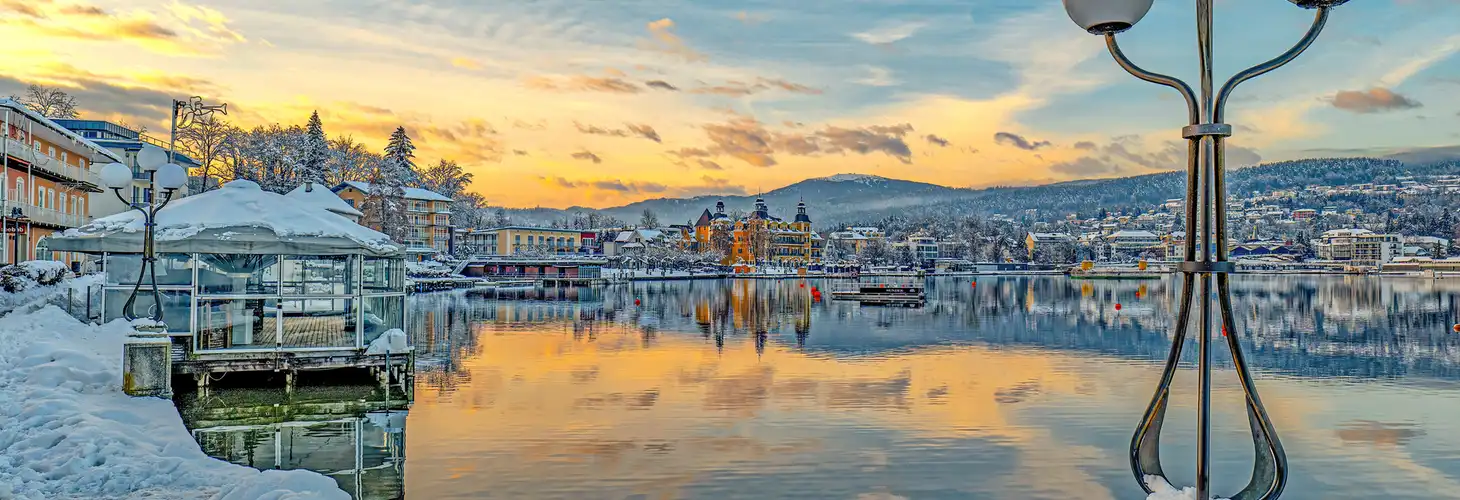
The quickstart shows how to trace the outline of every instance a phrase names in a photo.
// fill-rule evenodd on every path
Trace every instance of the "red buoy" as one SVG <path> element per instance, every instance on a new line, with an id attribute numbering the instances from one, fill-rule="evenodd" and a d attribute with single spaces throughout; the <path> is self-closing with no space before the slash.
<path id="1" fill-rule="evenodd" d="M 805 284 L 803 283 L 802 283 L 798 286 L 801 288 L 805 288 Z"/>
<path id="2" fill-rule="evenodd" d="M 1457 333 L 1460 333 L 1460 324 L 1457 324 L 1453 326 L 1452 330 Z"/>
<path id="3" fill-rule="evenodd" d="M 1119 311 L 1122 309 L 1122 305 L 1120 303 L 1116 303 L 1114 307 L 1115 307 L 1115 310 Z"/>
<path id="4" fill-rule="evenodd" d="M 976 288 L 976 282 L 972 282 L 971 284 L 971 288 Z"/>
<path id="5" fill-rule="evenodd" d="M 641 303 L 640 299 L 635 299 L 634 301 L 634 305 L 640 305 Z"/>
<path id="6" fill-rule="evenodd" d="M 1224 337 L 1228 335 L 1225 325 L 1223 325 L 1221 329 L 1221 332 Z"/>

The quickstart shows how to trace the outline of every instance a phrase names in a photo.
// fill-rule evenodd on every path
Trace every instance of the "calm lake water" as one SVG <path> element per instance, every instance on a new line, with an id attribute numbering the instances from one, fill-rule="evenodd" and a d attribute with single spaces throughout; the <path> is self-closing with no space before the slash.
<path id="1" fill-rule="evenodd" d="M 411 320 L 418 361 L 415 403 L 404 411 L 285 410 L 287 424 L 189 420 L 207 453 L 257 467 L 307 468 L 333 474 L 347 490 L 362 498 L 639 499 L 705 498 L 957 499 L 1144 499 L 1129 470 L 1126 446 L 1155 385 L 1170 341 L 1175 289 L 1170 281 L 1079 281 L 1061 277 L 984 277 L 928 280 L 929 304 L 921 309 L 882 308 L 812 298 L 810 286 L 828 291 L 836 285 L 816 280 L 738 280 L 651 282 L 590 289 L 544 289 L 486 298 L 458 292 L 412 296 Z M 1460 499 L 1460 334 L 1455 334 L 1460 281 L 1297 276 L 1235 279 L 1235 314 L 1263 398 L 1286 448 L 1292 472 L 1285 498 Z M 1252 451 L 1235 372 L 1219 368 L 1214 376 L 1214 482 L 1217 493 L 1234 493 L 1248 478 Z M 1195 370 L 1179 372 L 1162 451 L 1174 483 L 1193 481 Z M 1224 345 L 1213 350 L 1228 367 Z"/>

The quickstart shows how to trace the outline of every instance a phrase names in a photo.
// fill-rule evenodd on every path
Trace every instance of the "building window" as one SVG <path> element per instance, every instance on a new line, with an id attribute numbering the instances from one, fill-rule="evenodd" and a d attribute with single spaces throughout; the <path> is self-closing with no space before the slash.
<path id="1" fill-rule="evenodd" d="M 63 164 L 68 162 L 69 161 L 68 154 L 64 149 L 61 153 L 61 160 Z"/>
<path id="2" fill-rule="evenodd" d="M 83 158 L 78 158 L 78 163 L 79 167 L 83 169 L 87 168 L 87 163 L 85 159 Z"/>
<path id="3" fill-rule="evenodd" d="M 47 208 L 55 210 L 57 208 L 56 199 L 56 192 L 52 189 L 47 189 Z"/>
<path id="4" fill-rule="evenodd" d="M 40 207 L 44 207 L 45 203 L 46 195 L 45 188 L 42 186 L 36 186 L 36 198 L 33 202 L 34 206 Z"/>
<path id="5" fill-rule="evenodd" d="M 16 187 L 13 196 L 20 202 L 27 202 L 26 197 L 27 195 L 25 179 L 17 176 L 16 181 Z"/>
<path id="6" fill-rule="evenodd" d="M 67 195 L 62 192 L 59 196 L 59 202 L 57 206 L 59 211 L 65 213 L 67 208 L 68 202 Z"/>
<path id="7" fill-rule="evenodd" d="M 47 151 L 48 156 L 50 156 L 54 158 L 56 156 L 56 152 L 54 146 L 48 146 Z"/>

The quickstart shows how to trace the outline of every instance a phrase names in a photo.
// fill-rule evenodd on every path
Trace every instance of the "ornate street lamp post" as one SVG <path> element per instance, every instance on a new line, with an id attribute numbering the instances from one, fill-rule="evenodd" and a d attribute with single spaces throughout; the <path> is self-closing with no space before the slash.
<path id="1" fill-rule="evenodd" d="M 1295 45 L 1280 56 L 1234 75 L 1213 95 L 1211 26 L 1214 0 L 1196 0 L 1201 95 L 1196 95 L 1188 84 L 1176 78 L 1143 70 L 1128 59 L 1117 45 L 1116 34 L 1129 29 L 1147 13 L 1154 0 L 1062 0 L 1071 19 L 1092 34 L 1103 35 L 1110 52 L 1120 66 L 1138 79 L 1172 88 L 1180 92 L 1188 108 L 1188 125 L 1181 130 L 1188 142 L 1187 185 L 1185 219 L 1188 235 L 1184 244 L 1184 260 L 1179 267 L 1183 277 L 1181 303 L 1171 349 L 1155 394 L 1133 437 L 1130 448 L 1132 471 L 1148 493 L 1154 480 L 1166 481 L 1159 457 L 1159 436 L 1169 402 L 1170 385 L 1179 361 L 1191 314 L 1195 282 L 1200 281 L 1201 295 L 1198 377 L 1197 471 L 1195 487 L 1198 499 L 1208 499 L 1211 389 L 1210 344 L 1212 337 L 1212 280 L 1216 281 L 1221 324 L 1243 389 L 1256 456 L 1251 480 L 1232 500 L 1275 499 L 1283 492 L 1288 472 L 1282 445 L 1262 404 L 1243 357 L 1231 310 L 1229 275 L 1234 269 L 1227 256 L 1226 203 L 1224 140 L 1232 134 L 1232 127 L 1223 121 L 1226 102 L 1237 85 L 1287 64 L 1310 46 L 1324 27 L 1331 9 L 1348 0 L 1289 0 L 1300 7 L 1317 10 L 1309 32 Z"/>
<path id="2" fill-rule="evenodd" d="M 175 162 L 175 147 L 177 130 L 189 128 L 199 120 L 208 118 L 215 112 L 227 115 L 227 104 L 215 105 L 205 105 L 200 96 L 194 96 L 185 101 L 173 99 L 172 103 L 171 126 L 167 161 L 171 163 Z"/>
<path id="3" fill-rule="evenodd" d="M 164 321 L 163 305 L 160 292 L 157 287 L 155 266 L 154 237 L 157 213 L 168 203 L 176 191 L 187 183 L 187 171 L 182 167 L 168 161 L 169 154 L 158 147 L 148 144 L 137 154 L 137 165 L 148 173 L 148 196 L 141 201 L 131 202 L 121 194 L 121 189 L 132 187 L 133 177 L 132 169 L 122 163 L 111 163 L 103 166 L 100 175 L 103 184 L 112 190 L 123 203 L 142 213 L 145 225 L 141 267 L 133 289 L 123 308 L 123 316 L 130 321 L 139 317 L 134 310 L 135 303 L 145 278 L 149 276 L 153 305 L 150 319 L 159 325 Z M 158 204 L 154 193 L 159 188 L 164 190 L 163 200 Z"/>

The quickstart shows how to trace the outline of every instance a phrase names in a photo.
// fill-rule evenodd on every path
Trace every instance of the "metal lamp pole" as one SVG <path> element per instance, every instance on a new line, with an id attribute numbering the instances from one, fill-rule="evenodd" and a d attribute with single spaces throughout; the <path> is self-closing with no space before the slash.
<path id="1" fill-rule="evenodd" d="M 1224 142 L 1232 133 L 1232 127 L 1223 121 L 1226 102 L 1237 85 L 1285 65 L 1309 48 L 1326 24 L 1330 10 L 1348 0 L 1289 0 L 1300 7 L 1316 10 L 1315 19 L 1305 36 L 1289 50 L 1275 58 L 1233 75 L 1217 92 L 1213 93 L 1212 58 L 1212 28 L 1213 0 L 1196 0 L 1198 51 L 1200 69 L 1199 96 L 1182 80 L 1142 69 L 1127 58 L 1117 44 L 1115 35 L 1132 27 L 1149 9 L 1153 0 L 1063 0 L 1070 17 L 1092 34 L 1103 35 L 1115 62 L 1138 79 L 1173 88 L 1186 100 L 1189 124 L 1181 130 L 1188 143 L 1187 184 L 1185 219 L 1188 235 L 1184 243 L 1184 260 L 1179 266 L 1183 279 L 1181 303 L 1171 349 L 1156 391 L 1129 445 L 1133 472 L 1145 491 L 1152 492 L 1152 478 L 1166 481 L 1159 457 L 1159 436 L 1169 402 L 1170 385 L 1176 371 L 1191 318 L 1194 287 L 1199 280 L 1201 289 L 1200 332 L 1198 351 L 1198 402 L 1196 498 L 1210 499 L 1210 461 L 1212 281 L 1216 282 L 1221 324 L 1243 392 L 1256 456 L 1251 480 L 1231 500 L 1273 500 L 1282 494 L 1288 474 L 1285 452 L 1257 392 L 1244 359 L 1231 312 L 1229 277 L 1235 266 L 1228 261 Z"/>

